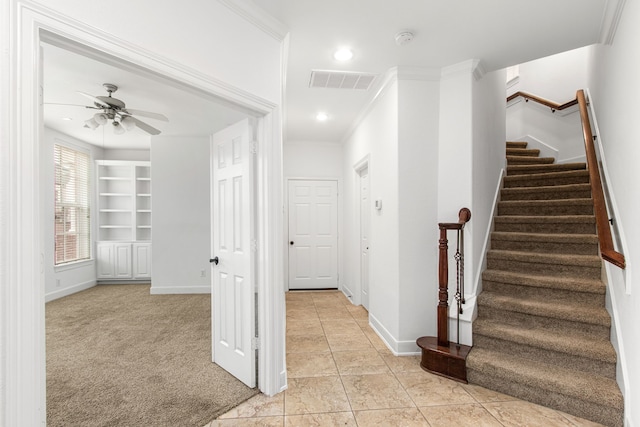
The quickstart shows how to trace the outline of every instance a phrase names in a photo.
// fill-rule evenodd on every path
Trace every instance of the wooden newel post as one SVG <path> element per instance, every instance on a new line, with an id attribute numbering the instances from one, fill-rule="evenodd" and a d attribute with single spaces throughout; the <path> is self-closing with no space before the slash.
<path id="1" fill-rule="evenodd" d="M 437 309 L 437 333 L 438 345 L 444 346 L 448 346 L 449 342 L 448 327 L 448 250 L 447 229 L 444 224 L 440 224 L 439 255 L 439 301 Z"/>

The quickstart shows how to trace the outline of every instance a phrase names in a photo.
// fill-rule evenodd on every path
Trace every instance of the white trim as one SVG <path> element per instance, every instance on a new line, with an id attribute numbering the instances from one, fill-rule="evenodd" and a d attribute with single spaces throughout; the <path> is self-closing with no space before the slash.
<path id="1" fill-rule="evenodd" d="M 96 263 L 94 258 L 90 258 L 88 259 L 78 260 L 56 265 L 54 265 L 54 272 L 57 273 L 65 271 L 73 270 L 86 267 Z M 92 240 L 91 244 L 95 243 Z"/>
<path id="2" fill-rule="evenodd" d="M 441 79 L 446 79 L 458 76 L 459 75 L 466 75 L 470 74 L 473 75 L 474 79 L 477 80 L 481 79 L 485 73 L 484 69 L 479 60 L 477 59 L 470 59 L 459 63 L 444 67 L 441 70 Z"/>
<path id="3" fill-rule="evenodd" d="M 57 291 L 50 292 L 45 295 L 45 303 L 79 292 L 93 287 L 97 285 L 96 280 L 91 280 L 85 282 L 74 285 L 74 286 Z"/>
<path id="4" fill-rule="evenodd" d="M 626 1 L 627 0 L 608 0 L 606 3 L 601 24 L 599 36 L 599 43 L 610 45 L 613 43 Z"/>
<path id="5" fill-rule="evenodd" d="M 361 220 L 360 205 L 360 172 L 366 168 L 368 169 L 369 176 L 371 176 L 371 154 L 368 153 L 355 163 L 352 168 L 353 172 L 352 176 L 354 189 L 357 189 L 356 194 L 352 201 L 354 210 L 354 219 L 358 230 L 360 230 Z M 351 302 L 356 305 L 362 305 L 362 290 L 361 259 L 360 249 L 358 252 L 358 268 L 355 274 Z M 360 231 L 357 234 L 358 248 L 360 248 L 361 240 Z M 370 196 L 371 194 L 371 179 L 370 181 Z M 345 246 L 345 252 L 348 250 Z"/>
<path id="6" fill-rule="evenodd" d="M 517 141 L 528 142 L 528 148 L 540 149 L 540 157 L 553 157 L 557 162 L 559 154 L 559 150 L 549 145 L 530 135 L 525 135 L 518 138 L 512 140 Z"/>
<path id="7" fill-rule="evenodd" d="M 416 340 L 400 341 L 396 340 L 388 330 L 371 314 L 369 316 L 369 325 L 393 354 L 395 356 L 411 356 L 420 355 L 421 353 L 417 345 Z"/>
<path id="8" fill-rule="evenodd" d="M 557 164 L 576 163 L 586 163 L 586 154 L 584 155 L 576 156 L 571 158 L 563 159 L 559 159 L 557 160 Z"/>
<path id="9" fill-rule="evenodd" d="M 154 295 L 173 294 L 211 294 L 211 287 L 207 285 L 193 286 L 153 286 L 153 283 L 150 289 L 150 294 Z"/>
<path id="10" fill-rule="evenodd" d="M 41 65 L 39 46 L 42 37 L 58 37 L 135 64 L 198 90 L 253 110 L 267 130 L 260 139 L 265 147 L 258 155 L 262 199 L 260 209 L 260 231 L 259 276 L 261 327 L 260 389 L 270 396 L 283 388 L 284 344 L 284 293 L 282 287 L 281 232 L 282 199 L 281 154 L 282 133 L 279 108 L 276 104 L 192 69 L 184 65 L 160 56 L 40 5 L 17 2 L 3 2 L 3 12 L 14 12 L 8 16 L 3 15 L 3 39 L 2 85 L 3 107 L 8 107 L 8 114 L 2 114 L 2 162 L 9 167 L 2 169 L 2 198 L 1 208 L 3 233 L 2 260 L 2 289 L 2 335 L 0 342 L 2 354 L 0 394 L 2 398 L 2 424 L 9 426 L 34 426 L 46 423 L 45 376 L 44 276 L 39 205 L 39 143 L 40 139 L 39 72 Z M 51 33 L 43 36 L 42 30 Z"/>

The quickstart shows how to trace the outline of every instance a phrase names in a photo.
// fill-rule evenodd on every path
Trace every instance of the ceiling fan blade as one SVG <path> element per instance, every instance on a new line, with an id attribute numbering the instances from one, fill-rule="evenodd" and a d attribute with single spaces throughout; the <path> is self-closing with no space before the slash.
<path id="1" fill-rule="evenodd" d="M 77 93 L 84 96 L 89 99 L 93 102 L 106 108 L 111 108 L 111 106 L 107 103 L 92 95 L 79 91 L 77 91 Z"/>
<path id="2" fill-rule="evenodd" d="M 127 108 L 126 113 L 133 115 L 145 117 L 163 121 L 168 122 L 169 120 L 167 117 L 162 114 L 140 110 Z"/>
<path id="3" fill-rule="evenodd" d="M 157 135 L 161 133 L 161 131 L 131 116 L 127 116 L 136 123 L 136 127 L 137 127 L 147 133 L 153 135 Z"/>

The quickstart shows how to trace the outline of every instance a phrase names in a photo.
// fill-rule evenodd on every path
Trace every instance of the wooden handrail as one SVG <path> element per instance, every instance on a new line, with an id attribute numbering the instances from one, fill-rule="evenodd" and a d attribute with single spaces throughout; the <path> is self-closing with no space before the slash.
<path id="1" fill-rule="evenodd" d="M 571 100 L 563 104 L 559 104 L 555 102 L 524 92 L 518 91 L 507 98 L 507 103 L 518 97 L 523 97 L 526 101 L 531 100 L 546 106 L 550 108 L 554 112 L 557 110 L 563 110 L 572 106 L 578 104 L 577 99 Z"/>
<path id="2" fill-rule="evenodd" d="M 461 230 L 471 217 L 471 211 L 467 208 L 462 208 L 459 212 L 459 221 L 456 223 L 439 223 L 440 234 L 439 245 L 439 302 L 437 308 L 437 343 L 441 346 L 449 346 L 448 321 L 448 250 L 447 230 Z"/>
<path id="3" fill-rule="evenodd" d="M 626 265 L 624 255 L 618 252 L 614 249 L 602 185 L 595 149 L 593 142 L 593 137 L 587 109 L 587 104 L 583 90 L 578 90 L 576 96 L 581 118 L 588 170 L 590 180 L 592 197 L 594 201 L 594 211 L 601 255 L 603 259 L 623 269 Z"/>

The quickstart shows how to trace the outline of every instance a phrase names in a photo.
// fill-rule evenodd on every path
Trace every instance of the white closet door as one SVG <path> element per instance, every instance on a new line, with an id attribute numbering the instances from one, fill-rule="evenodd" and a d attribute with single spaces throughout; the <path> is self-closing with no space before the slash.
<path id="1" fill-rule="evenodd" d="M 289 180 L 289 222 L 288 226 L 289 244 L 289 289 L 313 289 L 338 288 L 337 231 L 337 180 Z"/>

